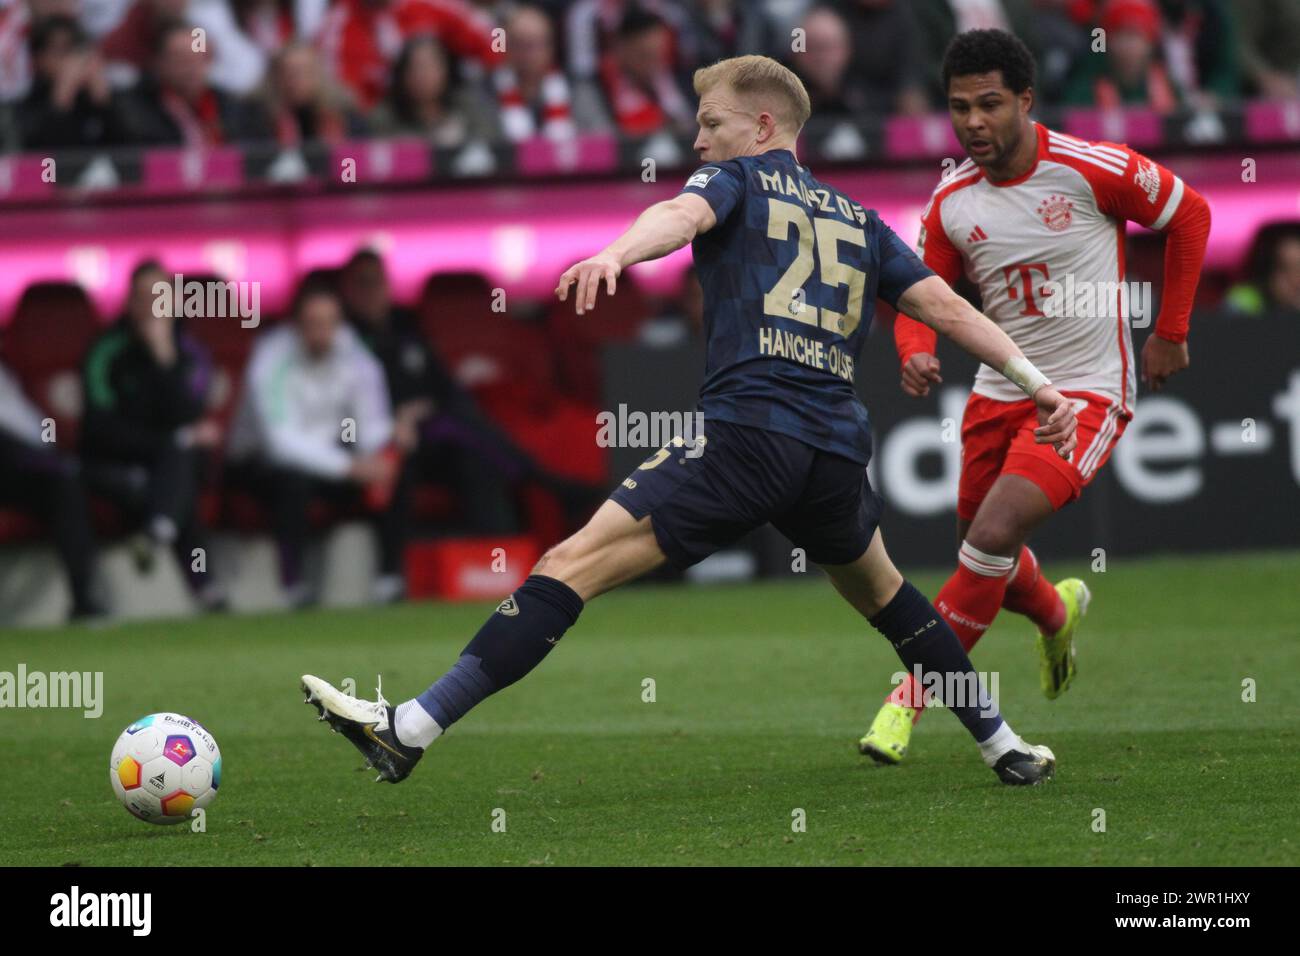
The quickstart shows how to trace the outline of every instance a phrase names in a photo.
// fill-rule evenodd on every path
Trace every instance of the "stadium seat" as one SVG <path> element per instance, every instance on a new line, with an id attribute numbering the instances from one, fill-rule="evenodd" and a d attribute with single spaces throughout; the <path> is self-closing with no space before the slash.
<path id="1" fill-rule="evenodd" d="M 89 298 L 79 285 L 62 282 L 40 282 L 30 286 L 24 291 L 13 316 L 0 337 L 0 353 L 38 407 L 55 419 L 59 444 L 66 449 L 75 447 L 76 432 L 82 413 L 80 364 L 87 347 L 99 328 L 98 316 Z"/>
<path id="2" fill-rule="evenodd" d="M 649 303 L 640 285 L 629 274 L 625 273 L 618 279 L 615 299 L 607 299 L 603 284 L 595 311 L 581 315 L 575 314 L 572 293 L 567 301 L 552 300 L 548 305 L 546 324 L 549 336 L 555 341 L 566 344 L 557 354 L 557 368 L 560 388 L 566 395 L 590 404 L 599 403 L 601 393 L 600 348 L 606 342 L 626 342 L 636 337 L 641 327 L 651 316 Z"/>

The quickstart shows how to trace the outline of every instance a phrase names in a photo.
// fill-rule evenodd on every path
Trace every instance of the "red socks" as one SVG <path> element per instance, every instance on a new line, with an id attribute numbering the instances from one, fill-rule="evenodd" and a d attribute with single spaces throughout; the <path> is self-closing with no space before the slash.
<path id="1" fill-rule="evenodd" d="M 1027 616 L 1044 632 L 1050 634 L 1060 629 L 1065 622 L 1066 608 L 1054 586 L 1041 573 L 1035 554 L 1025 545 L 1021 551 L 1016 571 L 1008 582 L 1002 606 L 1011 611 Z"/>
<path id="2" fill-rule="evenodd" d="M 991 624 L 1001 607 L 1027 616 L 1044 632 L 1053 633 L 1065 623 L 1066 609 L 1056 589 L 1042 574 L 1037 558 L 1027 546 L 1022 546 L 1018 560 L 986 554 L 962 542 L 957 569 L 941 589 L 935 600 L 935 607 L 956 634 L 964 649 L 969 652 Z M 915 722 L 924 710 L 923 690 L 910 674 L 888 697 L 887 701 L 916 709 Z"/>

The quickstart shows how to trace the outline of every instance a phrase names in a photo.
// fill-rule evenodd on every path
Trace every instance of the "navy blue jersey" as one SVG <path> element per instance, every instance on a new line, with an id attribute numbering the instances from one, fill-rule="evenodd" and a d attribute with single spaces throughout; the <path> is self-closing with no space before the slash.
<path id="1" fill-rule="evenodd" d="M 704 298 L 707 359 L 699 406 L 705 417 L 782 433 L 815 447 L 866 464 L 872 452 L 868 413 L 854 393 L 854 368 L 879 297 L 893 306 L 909 286 L 933 273 L 875 214 L 813 177 L 788 150 L 775 150 L 700 167 L 689 177 L 682 191 L 704 196 L 716 214 L 717 224 L 691 244 Z"/>

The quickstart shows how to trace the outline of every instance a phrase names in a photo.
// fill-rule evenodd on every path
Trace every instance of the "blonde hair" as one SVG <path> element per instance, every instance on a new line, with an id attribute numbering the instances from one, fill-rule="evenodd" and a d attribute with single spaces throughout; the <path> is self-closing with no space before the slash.
<path id="1" fill-rule="evenodd" d="M 771 111 L 780 124 L 796 134 L 807 121 L 811 113 L 811 105 L 807 91 L 799 77 L 779 62 L 769 57 L 758 55 L 744 55 L 721 60 L 707 67 L 697 69 L 692 77 L 695 93 L 701 96 L 718 85 L 725 85 L 738 95 L 753 100 L 762 100 L 775 107 Z"/>

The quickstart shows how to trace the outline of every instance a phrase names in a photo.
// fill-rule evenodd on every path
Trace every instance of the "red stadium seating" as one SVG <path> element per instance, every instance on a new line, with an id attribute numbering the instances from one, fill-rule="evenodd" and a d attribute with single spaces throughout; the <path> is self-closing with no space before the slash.
<path id="1" fill-rule="evenodd" d="M 55 420 L 56 438 L 63 449 L 75 449 L 78 426 L 82 411 L 82 395 L 79 371 L 81 358 L 98 328 L 96 311 L 81 286 L 72 283 L 47 282 L 31 285 L 23 294 L 11 320 L 0 335 L 0 355 L 38 408 Z M 27 514 L 12 509 L 0 509 L 0 543 L 41 537 L 42 523 Z"/>
<path id="2" fill-rule="evenodd" d="M 59 444 L 65 448 L 75 447 L 76 430 L 82 413 L 82 399 L 79 370 L 82 357 L 100 326 L 96 311 L 83 289 L 74 283 L 43 282 L 29 286 L 20 300 L 13 317 L 0 338 L 0 352 L 37 406 L 55 419 Z"/>

